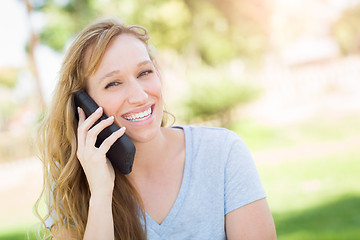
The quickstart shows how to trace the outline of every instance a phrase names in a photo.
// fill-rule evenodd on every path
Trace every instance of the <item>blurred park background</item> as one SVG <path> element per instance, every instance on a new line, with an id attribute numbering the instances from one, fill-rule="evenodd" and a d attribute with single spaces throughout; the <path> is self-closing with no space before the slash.
<path id="1" fill-rule="evenodd" d="M 32 207 L 41 190 L 42 174 L 40 161 L 36 157 L 35 136 L 38 123 L 50 100 L 62 59 L 68 45 L 79 30 L 99 17 L 118 17 L 128 24 L 140 24 L 149 30 L 163 78 L 164 93 L 168 111 L 176 116 L 175 124 L 190 124 L 226 127 L 238 133 L 249 146 L 260 173 L 274 217 L 279 239 L 360 239 L 360 0 L 195 0 L 1 0 L 0 6 L 0 239 L 24 239 L 28 233 L 30 239 L 34 239 L 33 231 L 38 221 L 33 215 Z"/>

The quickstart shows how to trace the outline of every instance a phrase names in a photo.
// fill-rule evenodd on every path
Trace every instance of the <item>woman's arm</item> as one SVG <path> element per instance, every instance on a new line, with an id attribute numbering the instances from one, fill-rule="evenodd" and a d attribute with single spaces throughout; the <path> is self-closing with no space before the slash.
<path id="1" fill-rule="evenodd" d="M 112 211 L 112 195 L 108 196 L 91 196 L 89 204 L 88 218 L 87 221 L 84 237 L 83 239 L 114 239 L 114 231 Z M 53 236 L 55 240 L 73 240 L 77 239 L 76 229 L 73 229 L 69 232 L 64 229 L 53 229 Z"/>
<path id="2" fill-rule="evenodd" d="M 125 130 L 124 127 L 113 133 L 103 141 L 99 148 L 95 147 L 97 136 L 102 130 L 112 124 L 115 118 L 111 117 L 102 121 L 92 128 L 91 127 L 102 114 L 102 108 L 100 108 L 92 114 L 86 119 L 83 110 L 79 108 L 78 145 L 77 156 L 84 170 L 89 186 L 91 194 L 89 205 L 88 217 L 84 235 L 84 239 L 114 239 L 114 228 L 112 210 L 112 198 L 115 176 L 114 170 L 110 162 L 106 157 L 106 153 L 115 141 L 124 134 Z"/>
<path id="3" fill-rule="evenodd" d="M 92 239 L 114 239 L 114 230 L 112 210 L 112 195 L 107 196 L 91 196 L 89 204 L 88 220 L 87 221 L 84 237 L 85 240 Z"/>
<path id="4" fill-rule="evenodd" d="M 264 198 L 248 204 L 226 214 L 225 219 L 226 234 L 228 240 L 255 240 L 259 239 L 264 240 L 276 240 L 276 232 L 274 222 L 267 203 L 266 199 Z"/>

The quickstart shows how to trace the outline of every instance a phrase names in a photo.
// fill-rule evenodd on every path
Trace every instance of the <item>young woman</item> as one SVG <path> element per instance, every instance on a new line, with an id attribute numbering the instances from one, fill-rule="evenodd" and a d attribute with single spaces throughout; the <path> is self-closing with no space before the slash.
<path id="1" fill-rule="evenodd" d="M 225 129 L 189 126 L 163 127 L 164 116 L 161 77 L 148 46 L 148 35 L 144 28 L 137 26 L 124 26 L 116 20 L 103 20 L 89 26 L 79 34 L 67 53 L 60 74 L 60 78 L 49 110 L 40 128 L 40 137 L 41 157 L 44 164 L 44 186 L 43 195 L 49 210 L 48 214 L 43 221 L 55 239 L 251 239 L 275 239 L 276 235 L 273 221 L 258 174 L 250 154 L 244 143 L 236 134 Z M 114 168 L 106 157 L 106 153 L 114 142 L 125 133 L 135 145 L 136 151 L 132 173 L 124 175 Z M 86 119 L 83 109 L 77 108 L 79 120 L 75 117 L 74 94 L 84 89 L 99 104 L 100 108 Z M 97 135 L 114 121 L 121 128 L 108 137 L 99 147 L 95 147 Z M 104 111 L 109 118 L 92 127 Z"/>

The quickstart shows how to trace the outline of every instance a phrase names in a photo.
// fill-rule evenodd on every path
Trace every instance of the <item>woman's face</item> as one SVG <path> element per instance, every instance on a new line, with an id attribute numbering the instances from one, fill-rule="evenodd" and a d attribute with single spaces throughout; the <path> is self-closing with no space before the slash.
<path id="1" fill-rule="evenodd" d="M 121 127 L 126 126 L 126 134 L 133 142 L 145 142 L 154 138 L 160 129 L 163 111 L 163 107 L 160 77 L 157 70 L 149 56 L 145 44 L 131 34 L 121 34 L 112 40 L 106 50 L 103 58 L 97 71 L 86 80 L 88 94 L 95 100 L 98 105 L 103 107 L 104 111 L 107 116 L 114 116 L 116 124 Z"/>

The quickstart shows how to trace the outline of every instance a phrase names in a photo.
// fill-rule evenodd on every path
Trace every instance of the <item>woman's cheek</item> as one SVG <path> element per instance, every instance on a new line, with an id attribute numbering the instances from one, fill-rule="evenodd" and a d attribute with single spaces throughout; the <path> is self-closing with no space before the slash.
<path id="1" fill-rule="evenodd" d="M 116 116 L 116 115 L 120 110 L 121 112 L 121 107 L 125 101 L 126 100 L 122 97 L 117 96 L 119 95 L 111 95 L 104 101 L 102 106 L 103 106 L 105 114 L 108 116 Z"/>
<path id="2" fill-rule="evenodd" d="M 150 92 L 152 92 L 154 96 L 155 95 L 161 95 L 162 91 L 162 88 L 161 83 L 158 79 L 152 83 L 149 87 L 150 88 Z"/>

